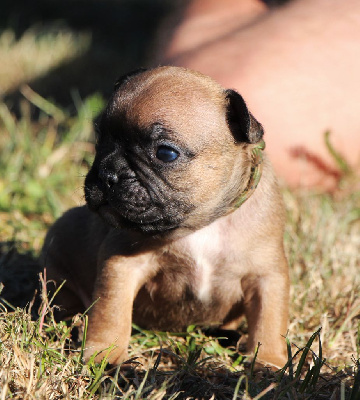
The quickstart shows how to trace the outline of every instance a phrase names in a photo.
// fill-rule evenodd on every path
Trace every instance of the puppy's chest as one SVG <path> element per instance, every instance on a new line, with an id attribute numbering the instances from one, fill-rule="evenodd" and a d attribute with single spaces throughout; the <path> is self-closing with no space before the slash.
<path id="1" fill-rule="evenodd" d="M 135 301 L 133 315 L 135 323 L 148 329 L 175 330 L 183 329 L 190 324 L 220 324 L 227 316 L 231 308 L 242 296 L 240 283 L 241 279 L 235 272 L 222 246 L 220 238 L 215 235 L 209 237 L 196 234 L 189 239 L 167 249 L 157 260 L 160 267 L 157 274 L 142 287 Z"/>
<path id="2" fill-rule="evenodd" d="M 196 243 L 188 248 L 189 260 L 191 267 L 191 273 L 192 279 L 191 283 L 192 289 L 197 299 L 206 304 L 211 302 L 215 298 L 219 296 L 219 281 L 221 281 L 221 271 L 218 267 L 222 263 L 221 254 L 218 254 L 212 249 L 202 243 Z"/>
<path id="3" fill-rule="evenodd" d="M 176 251 L 165 253 L 159 261 L 162 266 L 161 273 L 154 281 L 158 280 L 157 289 L 161 290 L 163 296 L 174 301 L 185 300 L 189 302 L 193 300 L 201 303 L 205 306 L 214 306 L 219 303 L 223 303 L 239 297 L 240 285 L 235 282 L 229 275 L 229 261 L 227 257 L 227 252 L 221 237 L 214 232 L 211 236 L 205 235 L 195 235 L 181 246 L 181 252 Z"/>

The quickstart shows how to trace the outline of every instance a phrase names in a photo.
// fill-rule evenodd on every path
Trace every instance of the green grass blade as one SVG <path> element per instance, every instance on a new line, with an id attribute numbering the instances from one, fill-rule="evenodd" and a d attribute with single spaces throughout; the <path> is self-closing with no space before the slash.
<path id="1" fill-rule="evenodd" d="M 332 156 L 338 167 L 344 174 L 349 174 L 352 170 L 350 166 L 342 155 L 337 151 L 335 149 L 333 146 L 330 141 L 330 131 L 326 131 L 324 135 L 325 143 L 326 147 L 330 154 Z"/>
<path id="2" fill-rule="evenodd" d="M 255 375 L 254 374 L 255 365 L 258 353 L 260 345 L 262 344 L 260 343 L 259 342 L 255 350 L 254 356 L 251 363 L 250 370 L 250 375 L 251 377 Z"/>
<path id="3" fill-rule="evenodd" d="M 88 328 L 88 317 L 86 314 L 84 317 L 84 326 L 83 337 L 81 343 L 81 347 L 79 357 L 79 361 L 80 363 L 83 358 L 84 350 L 86 345 L 86 341 Z"/>
<path id="4" fill-rule="evenodd" d="M 357 364 L 357 372 L 355 377 L 353 386 L 351 392 L 349 400 L 360 400 L 360 363 L 358 359 Z"/>
<path id="5" fill-rule="evenodd" d="M 319 334 L 321 330 L 321 327 L 319 330 L 312 334 L 310 338 L 307 343 L 303 349 L 302 354 L 300 358 L 299 363 L 296 370 L 295 375 L 295 379 L 299 378 L 301 373 L 301 371 L 304 366 L 306 359 L 307 356 L 314 341 Z"/>
<path id="6" fill-rule="evenodd" d="M 44 98 L 37 93 L 32 90 L 29 86 L 25 85 L 19 90 L 22 94 L 29 102 L 33 104 L 48 115 L 53 117 L 56 121 L 61 122 L 65 121 L 67 117 L 66 113 L 63 110 L 56 106 L 48 100 Z"/>
<path id="7" fill-rule="evenodd" d="M 247 380 L 247 379 L 246 375 L 241 375 L 238 380 L 236 385 L 232 399 L 232 400 L 236 400 L 238 398 L 239 390 L 240 392 L 240 387 L 243 381 L 243 380 Z M 247 384 L 246 385 L 247 387 Z"/>

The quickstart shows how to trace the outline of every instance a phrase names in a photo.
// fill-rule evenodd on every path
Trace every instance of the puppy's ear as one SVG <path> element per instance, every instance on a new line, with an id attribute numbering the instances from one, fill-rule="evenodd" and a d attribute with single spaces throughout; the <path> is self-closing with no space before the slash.
<path id="1" fill-rule="evenodd" d="M 264 131 L 261 124 L 250 113 L 242 96 L 232 89 L 225 90 L 227 104 L 226 105 L 227 120 L 229 128 L 237 142 L 256 143 L 262 139 Z"/>
<path id="2" fill-rule="evenodd" d="M 117 90 L 119 87 L 127 82 L 133 77 L 144 72 L 148 70 L 145 68 L 140 68 L 133 71 L 123 75 L 118 78 L 114 85 L 114 90 Z"/>

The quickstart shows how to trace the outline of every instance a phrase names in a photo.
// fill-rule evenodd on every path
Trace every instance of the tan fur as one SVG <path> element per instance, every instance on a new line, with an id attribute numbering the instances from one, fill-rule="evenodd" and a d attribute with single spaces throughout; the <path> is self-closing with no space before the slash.
<path id="1" fill-rule="evenodd" d="M 114 344 L 109 360 L 113 363 L 120 363 L 126 360 L 132 322 L 148 329 L 174 330 L 183 329 L 190 324 L 215 325 L 236 330 L 243 315 L 247 318 L 249 329 L 248 349 L 251 353 L 260 341 L 259 359 L 276 366 L 282 367 L 286 360 L 285 334 L 287 329 L 289 280 L 287 263 L 283 248 L 284 211 L 281 197 L 266 155 L 260 184 L 251 197 L 237 210 L 230 209 L 235 196 L 244 190 L 249 179 L 251 145 L 236 144 L 226 124 L 223 89 L 211 80 L 199 74 L 174 68 L 152 70 L 139 76 L 136 90 L 124 89 L 124 97 L 117 98 L 115 108 L 128 107 L 126 118 L 132 123 L 144 127 L 160 119 L 177 134 L 177 141 L 184 141 L 197 152 L 196 160 L 185 170 L 169 173 L 169 179 L 180 193 L 188 195 L 195 207 L 182 226 L 166 237 L 151 237 L 138 233 L 107 227 L 101 218 L 84 207 L 72 209 L 56 222 L 47 235 L 42 254 L 42 262 L 50 279 L 68 281 L 55 300 L 64 307 L 61 317 L 85 310 L 93 301 L 97 301 L 90 312 L 85 358 Z M 227 214 L 208 224 L 204 223 L 204 216 L 223 202 L 229 202 Z M 184 108 L 190 111 L 192 118 L 185 117 Z M 175 94 L 170 89 L 175 86 L 180 88 Z M 104 352 L 97 356 L 98 361 L 104 356 Z M 199 227 L 189 231 L 188 226 Z"/>

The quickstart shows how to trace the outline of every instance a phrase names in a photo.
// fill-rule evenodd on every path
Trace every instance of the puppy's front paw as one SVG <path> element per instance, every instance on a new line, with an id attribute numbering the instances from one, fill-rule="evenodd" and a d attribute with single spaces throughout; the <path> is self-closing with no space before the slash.
<path id="1" fill-rule="evenodd" d="M 257 367 L 261 369 L 265 367 L 269 368 L 273 371 L 276 371 L 283 368 L 287 362 L 287 358 L 284 354 L 280 353 L 264 353 L 264 352 L 260 355 L 261 356 L 256 358 L 255 366 L 255 370 Z"/>
<path id="2" fill-rule="evenodd" d="M 128 352 L 126 348 L 120 345 L 113 344 L 109 346 L 108 344 L 101 342 L 86 341 L 86 347 L 84 351 L 84 358 L 87 363 L 95 353 L 94 362 L 101 362 L 106 357 L 108 361 L 111 364 L 119 365 L 120 364 L 127 360 L 128 356 Z"/>

